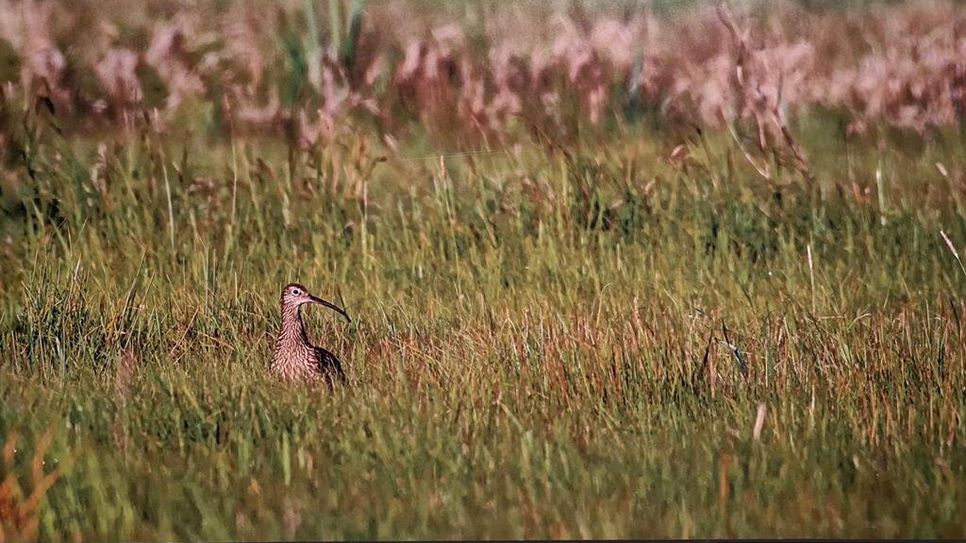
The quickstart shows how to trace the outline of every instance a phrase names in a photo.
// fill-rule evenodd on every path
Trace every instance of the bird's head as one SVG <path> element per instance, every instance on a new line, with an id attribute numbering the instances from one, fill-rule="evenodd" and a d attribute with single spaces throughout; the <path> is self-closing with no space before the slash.
<path id="1" fill-rule="evenodd" d="M 341 314 L 347 321 L 352 322 L 345 310 L 334 304 L 311 294 L 301 284 L 293 283 L 288 285 L 283 289 L 281 299 L 283 309 L 288 308 L 296 309 L 300 307 L 304 304 L 313 303 L 327 307 Z"/>

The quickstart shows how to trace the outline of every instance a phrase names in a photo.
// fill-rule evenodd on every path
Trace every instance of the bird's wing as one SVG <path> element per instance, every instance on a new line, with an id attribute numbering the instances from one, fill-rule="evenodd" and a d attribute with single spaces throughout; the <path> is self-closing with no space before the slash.
<path id="1" fill-rule="evenodd" d="M 318 356 L 319 364 L 321 372 L 325 375 L 327 380 L 337 380 L 341 383 L 346 383 L 346 377 L 339 359 L 334 354 L 323 348 L 316 347 L 316 352 Z"/>

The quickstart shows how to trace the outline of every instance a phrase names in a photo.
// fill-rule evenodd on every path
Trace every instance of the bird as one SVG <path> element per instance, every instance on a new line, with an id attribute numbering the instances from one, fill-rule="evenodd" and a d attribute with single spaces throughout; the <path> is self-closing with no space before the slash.
<path id="1" fill-rule="evenodd" d="M 299 381 L 313 383 L 324 381 L 331 387 L 335 381 L 346 383 L 346 377 L 339 359 L 328 350 L 311 344 L 305 330 L 301 315 L 301 307 L 306 304 L 318 304 L 329 308 L 339 313 L 351 324 L 351 320 L 343 308 L 313 295 L 303 285 L 291 282 L 282 289 L 281 300 L 282 325 L 275 346 L 270 367 L 271 373 L 287 381 Z"/>

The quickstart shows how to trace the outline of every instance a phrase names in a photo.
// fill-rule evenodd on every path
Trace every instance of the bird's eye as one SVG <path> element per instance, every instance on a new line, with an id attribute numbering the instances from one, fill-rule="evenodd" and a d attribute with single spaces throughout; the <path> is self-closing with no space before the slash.
<path id="1" fill-rule="evenodd" d="M 302 294 L 299 288 L 292 288 L 291 290 L 291 294 L 297 296 L 301 295 Z"/>

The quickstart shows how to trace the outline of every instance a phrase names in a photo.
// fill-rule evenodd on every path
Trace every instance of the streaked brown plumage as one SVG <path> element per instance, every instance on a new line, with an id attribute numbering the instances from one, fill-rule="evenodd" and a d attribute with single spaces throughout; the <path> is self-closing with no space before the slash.
<path id="1" fill-rule="evenodd" d="M 281 298 L 282 325 L 275 347 L 270 368 L 273 374 L 286 380 L 312 382 L 324 380 L 331 385 L 334 381 L 345 382 L 345 376 L 340 362 L 336 356 L 325 349 L 311 344 L 305 331 L 300 312 L 302 304 L 313 303 L 323 305 L 338 312 L 351 322 L 344 309 L 311 294 L 301 284 L 291 283 L 283 289 Z"/>

